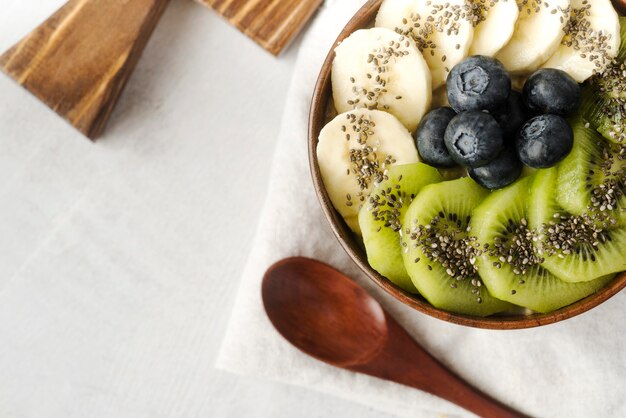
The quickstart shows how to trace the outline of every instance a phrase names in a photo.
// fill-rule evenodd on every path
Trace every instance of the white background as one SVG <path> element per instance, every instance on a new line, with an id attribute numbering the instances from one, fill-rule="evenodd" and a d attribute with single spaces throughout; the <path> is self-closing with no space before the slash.
<path id="1" fill-rule="evenodd" d="M 209 10 L 188 0 L 172 0 L 110 121 L 106 133 L 93 145 L 3 74 L 0 79 L 0 416 L 5 417 L 260 417 L 385 416 L 364 407 L 307 390 L 232 375 L 215 370 L 213 366 L 262 205 L 275 142 L 298 43 L 278 60 L 266 53 Z M 63 4 L 63 0 L 3 0 L 0 9 L 0 50 L 6 50 Z"/>

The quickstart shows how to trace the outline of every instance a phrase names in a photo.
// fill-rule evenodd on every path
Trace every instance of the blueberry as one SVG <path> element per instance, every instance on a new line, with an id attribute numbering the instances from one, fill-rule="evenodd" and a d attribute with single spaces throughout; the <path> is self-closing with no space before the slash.
<path id="1" fill-rule="evenodd" d="M 580 87 L 576 81 L 568 74 L 562 70 L 554 69 L 540 69 L 531 75 L 526 82 L 523 89 L 523 99 L 528 108 L 545 113 L 550 113 L 565 116 L 571 115 L 580 107 L 581 99 L 581 92 Z"/>
<path id="2" fill-rule="evenodd" d="M 478 111 L 470 111 L 459 114 L 452 119 L 447 128 L 445 134 L 445 144 L 451 156 L 457 163 L 467 167 L 477 168 L 488 163 L 498 156 L 503 148 L 503 137 L 501 128 L 493 117 L 486 113 Z"/>
<path id="3" fill-rule="evenodd" d="M 456 165 L 445 146 L 444 137 L 446 129 L 450 121 L 456 116 L 456 112 L 448 107 L 442 107 L 430 111 L 421 121 L 415 133 L 415 138 L 418 151 L 423 161 L 428 164 L 435 167 L 452 167 Z"/>
<path id="4" fill-rule="evenodd" d="M 480 185 L 488 189 L 493 190 L 500 189 L 512 183 L 520 177 L 523 167 L 516 154 L 514 146 L 506 147 L 496 159 L 484 166 L 467 170 L 470 177 Z"/>
<path id="5" fill-rule="evenodd" d="M 447 78 L 447 94 L 449 103 L 455 111 L 460 112 L 471 110 L 494 110 L 504 105 L 511 89 L 511 80 L 501 62 L 491 57 L 476 55 L 465 59 L 453 67 Z"/>
<path id="6" fill-rule="evenodd" d="M 567 156 L 573 147 L 573 132 L 571 127 L 565 119 L 556 115 L 549 114 L 535 117 L 529 120 L 520 130 L 516 138 L 516 145 L 519 158 L 525 164 L 533 168 L 547 168 L 553 166 Z"/>
<path id="7" fill-rule="evenodd" d="M 531 118 L 531 113 L 525 106 L 523 102 L 522 96 L 519 92 L 512 90 L 508 98 L 506 103 L 503 107 L 492 112 L 491 113 L 502 128 L 505 141 L 513 143 L 516 135 L 518 131 L 527 120 Z"/>

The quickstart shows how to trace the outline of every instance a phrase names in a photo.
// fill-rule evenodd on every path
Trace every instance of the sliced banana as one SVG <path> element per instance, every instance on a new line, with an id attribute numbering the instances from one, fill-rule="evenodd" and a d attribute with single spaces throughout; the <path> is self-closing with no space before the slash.
<path id="1" fill-rule="evenodd" d="M 470 8 L 465 0 L 384 0 L 376 17 L 376 26 L 388 28 L 400 33 L 411 36 L 424 56 L 432 75 L 432 88 L 436 89 L 445 83 L 450 69 L 468 55 L 474 32 Z"/>
<path id="2" fill-rule="evenodd" d="M 494 56 L 501 61 L 510 73 L 521 75 L 527 75 L 535 71 L 552 56 L 559 46 L 564 35 L 564 30 L 569 18 L 570 0 L 516 0 L 521 8 L 513 35 L 509 43 Z"/>
<path id="3" fill-rule="evenodd" d="M 431 99 L 431 79 L 428 66 L 412 40 L 385 28 L 374 28 L 355 31 L 334 50 L 336 54 L 331 72 L 334 102 L 337 110 L 343 112 L 360 107 L 383 110 L 393 114 L 411 131 L 415 130 L 422 117 L 430 107 Z"/>
<path id="4" fill-rule="evenodd" d="M 472 0 L 475 10 L 475 14 L 478 18 L 474 33 L 474 37 L 469 51 L 469 55 L 480 55 L 493 56 L 505 46 L 512 37 L 519 14 L 519 9 L 516 0 L 500 0 L 496 1 Z"/>
<path id="5" fill-rule="evenodd" d="M 571 12 L 569 22 L 565 28 L 565 35 L 558 49 L 542 67 L 549 68 L 557 68 L 569 73 L 577 82 L 581 83 L 590 77 L 596 72 L 603 72 L 617 55 L 620 43 L 620 25 L 618 15 L 612 5 L 610 0 L 571 0 Z"/>
<path id="6" fill-rule="evenodd" d="M 321 130 L 317 147 L 317 157 L 323 181 L 332 203 L 351 229 L 357 234 L 361 234 L 358 219 L 358 213 L 374 185 L 385 179 L 388 167 L 394 164 L 405 164 L 418 162 L 418 154 L 412 136 L 402 124 L 392 115 L 382 111 L 360 108 L 338 115 Z"/>

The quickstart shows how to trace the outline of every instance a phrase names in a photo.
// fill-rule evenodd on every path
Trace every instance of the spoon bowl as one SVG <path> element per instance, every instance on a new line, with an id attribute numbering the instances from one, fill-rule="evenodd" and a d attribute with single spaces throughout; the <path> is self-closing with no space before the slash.
<path id="1" fill-rule="evenodd" d="M 404 384 L 433 394 L 467 409 L 483 417 L 504 418 L 524 416 L 473 388 L 454 374 L 428 353 L 390 316 L 386 313 L 380 304 L 363 289 L 348 277 L 331 267 L 318 261 L 302 257 L 295 257 L 279 261 L 268 269 L 262 282 L 262 297 L 265 310 L 273 325 L 286 340 L 308 355 L 335 366 Z"/>
<path id="2" fill-rule="evenodd" d="M 321 263 L 308 263 L 306 258 L 293 258 L 279 261 L 266 273 L 262 288 L 262 297 L 268 316 L 276 329 L 297 348 L 322 361 L 344 367 L 362 363 L 380 351 L 387 337 L 387 326 L 384 312 L 379 303 L 353 281 L 342 275 L 337 275 L 335 270 Z"/>

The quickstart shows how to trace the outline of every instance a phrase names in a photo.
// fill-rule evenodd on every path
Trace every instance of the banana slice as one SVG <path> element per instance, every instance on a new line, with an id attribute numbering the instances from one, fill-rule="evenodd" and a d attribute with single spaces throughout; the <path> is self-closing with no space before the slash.
<path id="1" fill-rule="evenodd" d="M 542 67 L 549 68 L 557 68 L 569 73 L 577 82 L 581 83 L 597 72 L 602 73 L 617 55 L 620 43 L 620 25 L 618 15 L 612 5 L 610 0 L 571 0 L 571 10 L 569 22 L 565 28 L 565 35 L 558 49 Z"/>
<path id="2" fill-rule="evenodd" d="M 431 99 L 431 79 L 429 70 L 420 52 L 411 39 L 384 28 L 374 28 L 355 31 L 335 49 L 336 54 L 331 72 L 334 102 L 338 112 L 345 112 L 357 107 L 384 110 L 394 115 L 411 131 L 415 130 L 422 117 L 430 107 Z"/>
<path id="3" fill-rule="evenodd" d="M 564 35 L 564 30 L 569 18 L 570 0 L 518 0 L 521 9 L 512 38 L 509 42 L 495 57 L 501 61 L 510 73 L 522 75 L 528 75 L 536 70 L 553 55 L 558 48 Z"/>
<path id="4" fill-rule="evenodd" d="M 474 32 L 470 9 L 464 0 L 384 0 L 376 17 L 376 26 L 388 28 L 412 37 L 423 54 L 432 74 L 432 88 L 436 89 L 445 83 L 450 69 L 468 55 Z"/>
<path id="5" fill-rule="evenodd" d="M 488 1 L 482 0 L 472 0 L 474 9 L 474 14 L 478 17 L 477 24 L 474 31 L 474 37 L 469 51 L 469 55 L 480 55 L 493 56 L 505 46 L 512 37 L 519 14 L 519 10 L 516 0 L 510 0 Z"/>
<path id="6" fill-rule="evenodd" d="M 338 115 L 321 130 L 317 147 L 317 154 L 320 170 L 325 187 L 334 206 L 355 233 L 361 234 L 358 219 L 358 213 L 375 183 L 379 183 L 386 178 L 387 170 L 392 164 L 405 164 L 418 162 L 418 154 L 412 137 L 405 127 L 392 115 L 382 111 L 360 108 Z"/>

